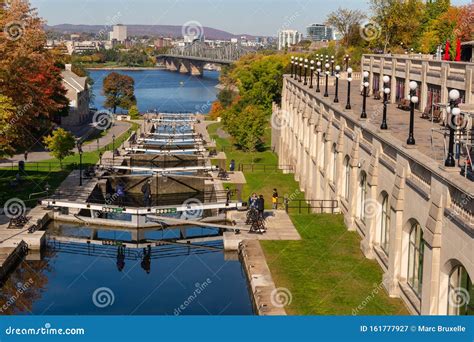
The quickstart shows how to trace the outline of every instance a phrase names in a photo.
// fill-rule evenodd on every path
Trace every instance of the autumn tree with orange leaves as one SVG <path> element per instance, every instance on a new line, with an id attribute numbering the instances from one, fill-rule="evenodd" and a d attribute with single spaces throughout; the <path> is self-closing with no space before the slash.
<path id="1" fill-rule="evenodd" d="M 30 146 L 39 137 L 48 132 L 52 125 L 53 118 L 58 115 L 67 115 L 68 109 L 68 100 L 65 96 L 66 92 L 62 84 L 61 71 L 55 64 L 55 60 L 53 56 L 45 47 L 46 38 L 42 19 L 38 17 L 36 10 L 32 9 L 27 1 L 13 0 L 7 3 L 3 2 L 0 7 L 0 93 L 7 98 L 16 109 L 15 113 L 9 117 L 8 123 L 15 126 L 16 134 L 4 138 L 3 144 L 11 148 L 0 148 L 0 153 L 11 154 L 12 147 L 19 149 Z"/>

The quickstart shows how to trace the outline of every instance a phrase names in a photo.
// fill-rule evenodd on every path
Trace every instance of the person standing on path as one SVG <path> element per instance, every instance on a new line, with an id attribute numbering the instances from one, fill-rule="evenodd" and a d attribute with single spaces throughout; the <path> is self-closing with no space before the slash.
<path id="1" fill-rule="evenodd" d="M 28 157 L 28 153 L 27 149 L 24 153 L 24 161 L 26 162 Z"/>
<path id="2" fill-rule="evenodd" d="M 278 194 L 277 189 L 273 189 L 272 200 L 272 207 L 275 211 L 277 209 L 278 203 Z"/>
<path id="3" fill-rule="evenodd" d="M 152 198 L 151 191 L 151 181 L 149 178 L 143 186 L 142 186 L 141 190 L 144 196 L 144 203 L 145 207 L 150 207 L 151 205 L 151 196 Z"/>
<path id="4" fill-rule="evenodd" d="M 266 218 L 264 216 L 264 199 L 263 195 L 260 195 L 257 201 L 257 208 L 259 215 L 260 218 L 262 219 Z"/>

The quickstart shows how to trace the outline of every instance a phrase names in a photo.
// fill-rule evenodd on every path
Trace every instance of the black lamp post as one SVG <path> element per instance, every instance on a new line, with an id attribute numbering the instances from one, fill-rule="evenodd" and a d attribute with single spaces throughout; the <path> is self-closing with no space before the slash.
<path id="1" fill-rule="evenodd" d="M 417 96 L 416 95 L 417 84 L 415 81 L 411 81 L 409 85 L 410 91 L 410 117 L 409 132 L 409 136 L 407 140 L 407 145 L 415 145 L 414 132 L 414 115 L 415 105 L 419 100 Z"/>
<path id="2" fill-rule="evenodd" d="M 363 103 L 362 110 L 360 118 L 363 119 L 367 118 L 366 107 L 367 92 L 368 90 L 369 84 L 368 80 L 369 74 L 369 72 L 365 71 L 363 73 Z"/>
<path id="3" fill-rule="evenodd" d="M 448 111 L 449 119 L 448 117 L 449 131 L 448 154 L 445 163 L 445 167 L 455 167 L 454 150 L 454 140 L 455 130 L 457 127 L 458 118 L 461 114 L 461 111 L 457 105 L 457 101 L 460 97 L 459 90 L 454 89 L 449 92 L 450 105 L 449 103 Z"/>
<path id="4" fill-rule="evenodd" d="M 102 159 L 103 153 L 101 152 L 99 152 L 99 157 L 100 165 L 102 165 Z"/>
<path id="5" fill-rule="evenodd" d="M 303 62 L 303 58 L 300 58 L 299 61 L 299 78 L 298 82 L 301 82 L 302 80 L 302 76 Z"/>
<path id="6" fill-rule="evenodd" d="M 79 140 L 77 143 L 77 147 L 79 155 L 79 173 L 80 171 L 79 178 L 79 186 L 81 186 L 83 185 L 82 170 L 82 154 L 83 156 L 82 144 Z"/>
<path id="7" fill-rule="evenodd" d="M 304 85 L 305 85 L 309 84 L 307 83 L 307 79 L 308 63 L 308 59 L 305 59 L 304 62 Z"/>
<path id="8" fill-rule="evenodd" d="M 321 67 L 321 63 L 319 60 L 317 63 L 317 83 L 316 92 L 320 93 L 320 79 Z"/>
<path id="9" fill-rule="evenodd" d="M 312 89 L 313 87 L 314 68 L 314 60 L 311 60 L 310 63 L 311 67 L 310 65 L 310 84 L 309 88 Z"/>
<path id="10" fill-rule="evenodd" d="M 334 70 L 335 70 L 334 67 L 335 59 L 334 61 L 334 56 L 331 56 L 331 76 L 334 76 L 335 75 Z"/>
<path id="11" fill-rule="evenodd" d="M 387 120 L 387 114 L 388 94 L 389 96 L 391 90 L 390 87 L 390 77 L 388 76 L 384 76 L 383 79 L 384 84 L 383 95 L 384 96 L 383 101 L 383 113 L 382 122 L 380 128 L 382 130 L 386 130 L 388 129 Z"/>
<path id="12" fill-rule="evenodd" d="M 347 103 L 345 108 L 348 110 L 352 109 L 351 108 L 351 104 L 350 97 L 351 90 L 352 74 L 353 71 L 352 68 L 347 68 L 347 82 L 348 80 L 347 87 L 348 87 L 347 92 Z"/>
<path id="13" fill-rule="evenodd" d="M 113 156 L 112 154 L 113 163 L 114 165 L 115 157 L 115 134 L 113 134 L 112 139 L 112 150 Z"/>
<path id="14" fill-rule="evenodd" d="M 344 58 L 345 66 L 346 71 L 348 71 L 349 67 L 349 63 L 350 59 L 349 55 L 346 54 Z"/>
<path id="15" fill-rule="evenodd" d="M 325 90 L 324 97 L 328 97 L 329 96 L 328 91 L 328 85 L 329 75 L 330 71 L 329 70 L 330 66 L 329 63 L 326 63 L 325 66 Z"/>
<path id="16" fill-rule="evenodd" d="M 334 103 L 339 103 L 338 95 L 339 83 L 339 79 L 340 75 L 339 70 L 340 72 L 340 67 L 338 64 L 335 68 L 335 94 Z"/>

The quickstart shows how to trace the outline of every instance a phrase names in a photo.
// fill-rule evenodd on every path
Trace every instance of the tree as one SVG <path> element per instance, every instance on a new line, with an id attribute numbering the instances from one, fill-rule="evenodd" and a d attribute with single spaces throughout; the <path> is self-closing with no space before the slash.
<path id="1" fill-rule="evenodd" d="M 49 136 L 44 137 L 43 141 L 47 148 L 51 153 L 51 155 L 59 160 L 61 168 L 62 170 L 62 160 L 66 157 L 73 154 L 73 150 L 75 146 L 75 139 L 72 133 L 61 128 L 58 128 Z"/>
<path id="2" fill-rule="evenodd" d="M 357 31 L 358 33 L 358 28 L 361 22 L 366 16 L 362 11 L 358 10 L 354 10 L 339 8 L 335 11 L 331 12 L 328 16 L 326 20 L 326 25 L 331 26 L 337 29 L 341 34 L 343 38 L 342 39 L 345 45 L 349 47 L 350 38 L 353 34 L 357 26 Z"/>
<path id="3" fill-rule="evenodd" d="M 224 109 L 231 105 L 235 95 L 233 91 L 226 87 L 227 88 L 222 89 L 218 94 L 217 97 Z"/>
<path id="4" fill-rule="evenodd" d="M 61 70 L 57 67 L 53 53 L 45 49 L 46 38 L 43 28 L 44 23 L 37 15 L 36 11 L 30 8 L 28 1 L 21 1 L 15 0 L 3 5 L 0 10 L 0 25 L 1 29 L 0 40 L 0 93 L 9 98 L 21 113 L 15 122 L 17 134 L 6 137 L 9 146 L 20 147 L 30 146 L 44 131 L 52 126 L 52 119 L 58 115 L 68 115 L 68 100 L 65 96 L 66 92 L 62 84 Z"/>
<path id="5" fill-rule="evenodd" d="M 18 132 L 16 122 L 19 118 L 16 118 L 16 108 L 13 104 L 12 99 L 0 94 L 0 157 L 6 156 L 6 155 L 10 156 L 14 154 L 15 150 L 14 146 L 12 144 L 18 137 Z"/>
<path id="6" fill-rule="evenodd" d="M 140 113 L 136 105 L 132 105 L 134 106 L 131 106 L 128 112 L 129 115 L 132 120 L 139 120 L 140 118 Z"/>
<path id="7" fill-rule="evenodd" d="M 103 86 L 103 93 L 106 97 L 106 100 L 104 104 L 105 108 L 112 108 L 114 113 L 116 113 L 117 106 L 126 109 L 130 109 L 131 105 L 136 105 L 136 99 L 134 93 L 134 79 L 129 76 L 120 74 L 116 72 L 112 72 L 104 79 Z"/>

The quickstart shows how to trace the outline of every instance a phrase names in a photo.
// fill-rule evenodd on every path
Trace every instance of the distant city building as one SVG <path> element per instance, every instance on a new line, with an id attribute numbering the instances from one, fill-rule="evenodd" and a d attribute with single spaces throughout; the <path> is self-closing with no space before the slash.
<path id="1" fill-rule="evenodd" d="M 278 32 L 278 50 L 282 50 L 288 47 L 290 47 L 298 43 L 302 40 L 302 33 L 296 30 L 283 30 Z"/>
<path id="2" fill-rule="evenodd" d="M 94 52 L 99 50 L 102 45 L 103 44 L 99 41 L 67 41 L 64 43 L 67 49 L 68 54 L 72 55 L 73 54 L 79 54 L 87 52 Z"/>
<path id="3" fill-rule="evenodd" d="M 115 25 L 113 26 L 113 30 L 114 31 L 110 32 L 110 41 L 116 40 L 118 42 L 122 43 L 126 41 L 128 37 L 127 32 L 127 26 L 119 24 L 120 25 Z"/>
<path id="4" fill-rule="evenodd" d="M 307 38 L 313 41 L 327 41 L 334 40 L 334 33 L 332 28 L 328 26 L 321 24 L 313 24 L 307 27 Z"/>
<path id="5" fill-rule="evenodd" d="M 172 39 L 170 38 L 165 38 L 161 37 L 156 39 L 155 38 L 154 45 L 156 49 L 158 49 L 167 47 L 171 47 L 172 45 Z"/>

